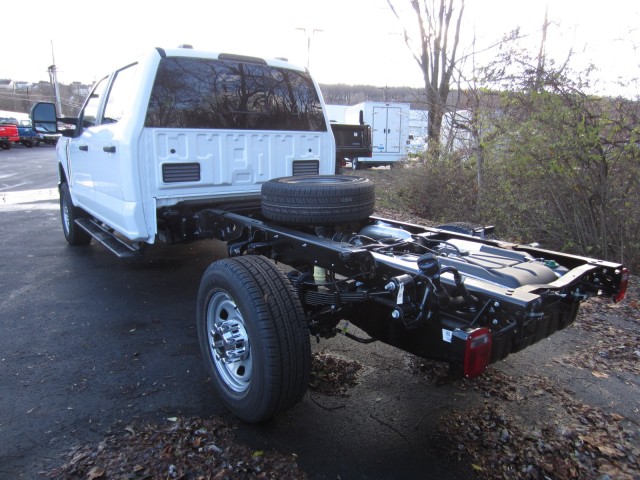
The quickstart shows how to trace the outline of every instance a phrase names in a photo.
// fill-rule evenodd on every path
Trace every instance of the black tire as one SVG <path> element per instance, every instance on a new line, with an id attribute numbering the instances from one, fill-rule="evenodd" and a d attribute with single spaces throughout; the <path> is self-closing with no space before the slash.
<path id="1" fill-rule="evenodd" d="M 87 232 L 74 223 L 76 219 L 89 216 L 81 209 L 73 205 L 67 183 L 63 183 L 60 188 L 60 208 L 62 225 L 64 234 L 67 241 L 70 245 L 86 245 L 90 243 L 91 237 Z"/>
<path id="2" fill-rule="evenodd" d="M 355 171 L 360 169 L 361 167 L 358 158 L 353 158 L 351 161 L 352 170 L 354 170 Z"/>
<path id="3" fill-rule="evenodd" d="M 197 328 L 201 352 L 214 387 L 224 404 L 239 418 L 248 422 L 262 422 L 290 408 L 301 400 L 308 386 L 311 368 L 310 337 L 303 310 L 290 282 L 281 270 L 266 258 L 258 256 L 246 256 L 220 260 L 210 265 L 204 274 L 199 289 L 197 304 Z"/>
<path id="4" fill-rule="evenodd" d="M 262 185 L 262 214 L 269 219 L 283 223 L 299 225 L 328 225 L 358 221 L 368 217 L 373 213 L 375 205 L 375 185 L 366 178 L 341 175 L 318 175 L 275 178 Z"/>

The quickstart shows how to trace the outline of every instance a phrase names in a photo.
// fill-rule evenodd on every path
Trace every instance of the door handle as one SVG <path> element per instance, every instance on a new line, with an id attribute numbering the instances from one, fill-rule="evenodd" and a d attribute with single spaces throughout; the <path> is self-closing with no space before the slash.
<path id="1" fill-rule="evenodd" d="M 103 146 L 103 151 L 107 153 L 115 153 L 116 151 L 116 147 L 114 146 L 105 146 L 104 148 Z"/>
<path id="2" fill-rule="evenodd" d="M 77 148 L 81 151 L 87 152 L 88 150 L 88 145 L 81 145 Z"/>

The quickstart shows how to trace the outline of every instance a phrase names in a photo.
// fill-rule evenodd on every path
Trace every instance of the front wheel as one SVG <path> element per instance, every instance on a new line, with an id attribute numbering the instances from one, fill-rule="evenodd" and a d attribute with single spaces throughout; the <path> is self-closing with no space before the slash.
<path id="1" fill-rule="evenodd" d="M 63 183 L 60 189 L 60 206 L 62 225 L 64 234 L 67 241 L 70 245 L 86 245 L 90 243 L 91 237 L 88 233 L 75 224 L 75 220 L 80 218 L 88 216 L 83 210 L 78 207 L 74 206 L 71 197 L 68 184 Z"/>
<path id="2" fill-rule="evenodd" d="M 224 404 L 239 418 L 248 422 L 264 421 L 289 408 L 301 400 L 308 386 L 311 367 L 309 332 L 301 305 L 290 283 L 282 271 L 266 258 L 258 256 L 244 256 L 217 261 L 210 265 L 201 280 L 197 304 L 197 328 L 201 352 L 214 387 Z"/>

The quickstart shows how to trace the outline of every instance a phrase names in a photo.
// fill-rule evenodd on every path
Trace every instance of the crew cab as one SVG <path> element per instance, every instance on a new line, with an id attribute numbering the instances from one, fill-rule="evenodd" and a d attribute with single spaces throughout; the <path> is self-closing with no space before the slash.
<path id="1" fill-rule="evenodd" d="M 327 339 L 340 333 L 365 344 L 378 340 L 423 357 L 448 362 L 454 372 L 471 378 L 482 374 L 487 366 L 572 324 L 582 302 L 597 294 L 619 301 L 624 297 L 629 273 L 624 265 L 491 239 L 492 227 L 449 225 L 433 228 L 375 217 L 375 185 L 359 176 L 335 175 L 336 145 L 319 87 L 306 70 L 283 60 L 192 50 L 158 48 L 98 80 L 77 118 L 58 118 L 54 104 L 35 104 L 30 115 L 36 128 L 61 129 L 65 124 L 57 149 L 62 230 L 69 245 L 80 246 L 95 240 L 121 257 L 140 257 L 153 242 L 180 243 L 209 239 L 226 242 L 229 257 L 213 262 L 202 276 L 197 299 L 196 322 L 202 357 L 218 396 L 239 418 L 251 422 L 264 421 L 300 401 L 308 387 L 311 365 L 310 336 Z M 337 326 L 345 319 L 364 332 L 358 336 Z"/>

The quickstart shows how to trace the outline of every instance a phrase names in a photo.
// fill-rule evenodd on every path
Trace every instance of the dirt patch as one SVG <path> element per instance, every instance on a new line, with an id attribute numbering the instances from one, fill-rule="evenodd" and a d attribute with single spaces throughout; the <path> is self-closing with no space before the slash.
<path id="1" fill-rule="evenodd" d="M 254 479 L 306 479 L 306 474 L 299 469 L 295 456 L 263 451 L 253 451 L 235 442 L 232 428 L 217 419 L 181 418 L 168 418 L 166 425 L 130 425 L 108 436 L 96 447 L 81 446 L 70 452 L 67 463 L 53 471 L 46 473 L 46 477 L 59 480 L 158 479 L 191 480 Z"/>
<path id="2" fill-rule="evenodd" d="M 109 435 L 98 446 L 79 446 L 68 453 L 66 464 L 52 471 L 43 473 L 46 477 L 58 480 L 143 479 L 217 480 L 228 479 L 306 479 L 306 474 L 297 466 L 296 456 L 262 451 L 253 451 L 235 442 L 232 427 L 217 419 L 183 418 L 168 418 L 166 425 L 129 425 Z M 340 358 L 325 352 L 313 352 L 310 391 L 323 395 L 342 397 L 349 396 L 348 389 L 356 385 L 358 372 L 363 368 L 360 363 Z"/>
<path id="3" fill-rule="evenodd" d="M 335 356 L 325 352 L 314 352 L 312 356 L 312 369 L 310 385 L 309 386 L 312 391 L 329 396 L 348 396 L 348 388 L 357 385 L 357 377 L 362 368 L 360 363 Z"/>
<path id="4" fill-rule="evenodd" d="M 606 377 L 625 372 L 640 376 L 640 288 L 637 277 L 632 277 L 624 302 L 618 303 L 612 303 L 606 299 L 600 298 L 594 298 L 582 305 L 575 327 L 586 333 L 585 337 L 595 339 L 581 351 L 562 356 L 562 361 L 590 371 L 594 377 Z"/>
<path id="5" fill-rule="evenodd" d="M 530 375 L 516 379 L 497 371 L 492 371 L 479 382 L 461 382 L 460 389 L 473 389 L 486 398 L 481 408 L 470 411 L 456 411 L 441 423 L 441 437 L 448 446 L 449 453 L 462 460 L 470 460 L 479 479 L 536 479 L 540 478 L 567 479 L 640 479 L 640 450 L 635 433 L 627 427 L 624 417 L 578 401 L 571 393 L 547 378 L 534 375 Z M 544 414 L 537 419 L 527 414 L 529 410 L 522 404 L 535 403 Z"/>

